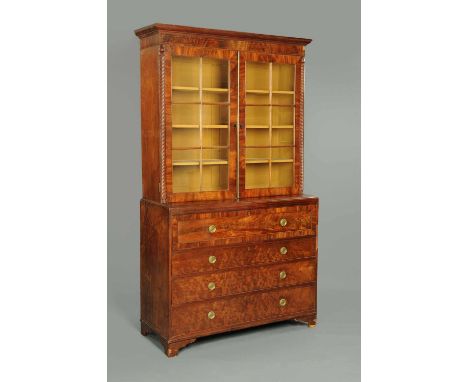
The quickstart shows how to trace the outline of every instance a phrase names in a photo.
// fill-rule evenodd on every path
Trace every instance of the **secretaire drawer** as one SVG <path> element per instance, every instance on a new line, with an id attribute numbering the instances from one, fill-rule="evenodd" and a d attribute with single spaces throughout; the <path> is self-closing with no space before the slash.
<path id="1" fill-rule="evenodd" d="M 246 245 L 201 248 L 175 251 L 172 257 L 172 275 L 173 277 L 224 270 L 246 266 L 261 265 L 315 256 L 317 253 L 316 237 L 305 237 L 286 240 L 278 240 L 261 243 L 253 243 Z"/>
<path id="2" fill-rule="evenodd" d="M 212 213 L 181 215 L 174 219 L 172 229 L 173 244 L 177 249 L 231 244 L 235 243 L 250 242 L 308 236 L 314 235 L 316 231 L 317 217 L 316 205 L 300 205 L 298 206 L 286 207 Z"/>
<path id="3" fill-rule="evenodd" d="M 184 303 L 203 300 L 253 291 L 309 283 L 316 280 L 315 258 L 309 258 L 286 263 L 282 263 L 271 265 L 237 269 L 229 271 L 188 277 L 177 278 L 173 280 L 172 287 L 172 305 L 179 305 Z"/>
<path id="4" fill-rule="evenodd" d="M 171 332 L 174 337 L 183 337 L 190 334 L 211 334 L 226 328 L 233 329 L 237 325 L 246 326 L 265 319 L 273 320 L 279 318 L 286 318 L 305 313 L 314 312 L 316 303 L 316 285 L 293 287 L 264 292 L 260 292 L 215 300 L 188 304 L 173 308 L 172 315 Z"/>

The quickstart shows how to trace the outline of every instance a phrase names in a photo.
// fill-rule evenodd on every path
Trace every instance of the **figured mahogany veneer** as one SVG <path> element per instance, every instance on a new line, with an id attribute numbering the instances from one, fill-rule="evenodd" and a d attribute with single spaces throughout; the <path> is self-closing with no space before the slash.
<path id="1" fill-rule="evenodd" d="M 176 339 L 183 338 L 194 334 L 199 335 L 213 334 L 222 331 L 234 329 L 238 326 L 242 327 L 249 326 L 254 326 L 256 321 L 268 318 L 272 321 L 279 318 L 287 319 L 308 314 L 313 314 L 315 310 L 316 291 L 314 285 L 311 285 L 250 294 L 206 302 L 200 302 L 173 308 L 172 324 L 171 328 Z M 286 300 L 286 306 L 279 305 L 281 298 Z M 214 312 L 215 316 L 212 320 L 208 316 L 208 312 Z"/>
<path id="2" fill-rule="evenodd" d="M 302 258 L 315 256 L 317 248 L 316 241 L 316 237 L 305 237 L 286 240 L 277 240 L 255 244 L 232 246 L 228 246 L 193 249 L 174 252 L 172 259 L 172 277 L 188 275 L 199 273 L 214 273 L 221 270 L 258 265 L 263 265 L 271 263 L 289 261 Z M 215 256 L 215 261 L 211 264 L 209 256 Z M 282 248 L 286 248 L 286 254 L 281 252 Z"/>
<path id="3" fill-rule="evenodd" d="M 189 302 L 210 299 L 218 297 L 243 293 L 245 292 L 284 287 L 293 285 L 309 283 L 315 281 L 315 259 L 302 260 L 265 266 L 251 267 L 222 272 L 201 275 L 174 279 L 172 286 L 172 303 L 174 306 Z"/>
<path id="4" fill-rule="evenodd" d="M 308 205 L 304 206 L 284 207 L 270 209 L 232 212 L 203 213 L 177 217 L 173 224 L 173 243 L 178 249 L 186 248 L 230 244 L 244 242 L 258 241 L 315 235 L 315 228 L 317 221 L 316 205 Z M 210 226 L 215 226 L 216 232 L 210 232 L 209 230 Z M 286 225 L 280 225 L 283 218 Z"/>
<path id="5" fill-rule="evenodd" d="M 281 320 L 307 318 L 309 324 L 315 322 L 317 265 L 317 231 L 318 199 L 314 197 L 279 198 L 241 200 L 230 203 L 214 203 L 208 202 L 193 204 L 162 204 L 146 200 L 141 200 L 141 274 L 142 334 L 157 333 L 166 348 L 166 355 L 173 356 L 182 347 L 199 337 L 223 331 L 234 330 Z M 180 222 L 193 222 L 195 227 L 205 227 L 210 236 L 206 223 L 213 223 L 220 227 L 227 226 L 224 219 L 228 219 L 234 239 L 243 238 L 241 244 L 226 246 L 231 238 L 221 229 L 222 236 L 214 241 L 207 240 L 202 248 L 179 249 L 178 232 L 177 228 Z M 273 241 L 264 240 L 261 235 L 248 235 L 244 232 L 249 226 L 261 231 L 260 222 L 268 226 L 262 230 L 266 236 L 273 235 Z M 288 224 L 282 226 L 277 222 L 283 215 L 288 217 Z M 199 220 L 200 210 L 205 211 L 205 220 Z M 286 298 L 286 306 L 279 306 L 279 300 Z M 281 239 L 283 233 L 290 235 L 287 239 Z M 214 312 L 214 318 L 208 318 L 209 312 Z M 234 215 L 240 228 L 236 229 Z M 249 220 L 249 225 L 245 224 L 244 218 Z M 214 282 L 214 289 L 208 286 Z M 195 225 L 201 221 L 204 225 Z M 199 242 L 189 241 L 195 245 Z M 202 232 L 197 228 L 194 232 Z"/>
<path id="6" fill-rule="evenodd" d="M 140 203 L 140 259 L 141 335 L 156 334 L 169 357 L 177 355 L 179 350 L 203 336 L 287 320 L 294 320 L 315 326 L 317 313 L 318 198 L 303 195 L 304 77 L 304 48 L 311 40 L 307 39 L 160 24 L 154 24 L 135 31 L 140 40 L 141 84 L 141 121 L 143 197 Z"/>

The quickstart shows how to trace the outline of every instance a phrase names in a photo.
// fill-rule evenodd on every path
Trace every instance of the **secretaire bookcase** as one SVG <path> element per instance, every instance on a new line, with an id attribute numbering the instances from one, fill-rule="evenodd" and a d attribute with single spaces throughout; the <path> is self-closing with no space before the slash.
<path id="1" fill-rule="evenodd" d="M 315 326 L 316 308 L 318 198 L 303 195 L 304 77 L 304 48 L 312 40 L 162 24 L 155 24 L 135 31 L 140 40 L 141 82 L 141 124 L 143 197 L 140 204 L 141 224 L 141 334 L 157 334 L 169 357 L 176 355 L 181 348 L 203 336 L 286 320 L 297 320 Z"/>

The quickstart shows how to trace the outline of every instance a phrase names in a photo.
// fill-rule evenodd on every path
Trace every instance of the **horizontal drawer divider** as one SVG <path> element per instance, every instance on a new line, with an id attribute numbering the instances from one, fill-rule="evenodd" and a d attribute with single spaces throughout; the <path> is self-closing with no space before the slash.
<path id="1" fill-rule="evenodd" d="M 312 281 L 304 283 L 270 288 L 257 289 L 250 291 L 220 296 L 204 299 L 181 303 L 182 304 L 174 305 L 172 303 L 172 296 L 171 299 L 171 306 L 174 308 L 178 308 L 189 305 L 193 304 L 202 303 L 218 300 L 222 300 L 240 296 L 244 295 L 252 295 L 261 292 L 273 291 L 277 291 L 283 289 L 291 289 L 299 287 L 309 286 L 316 285 L 317 281 Z"/>
<path id="2" fill-rule="evenodd" d="M 286 242 L 293 240 L 298 240 L 308 238 L 315 238 L 318 234 L 314 234 L 310 235 L 307 235 L 295 237 L 291 237 L 274 239 L 270 239 L 259 241 L 251 241 L 226 244 L 221 244 L 210 246 L 208 247 L 214 250 L 218 248 L 235 247 L 239 247 L 251 245 L 266 244 Z M 199 248 L 207 248 L 205 247 L 198 247 L 182 249 L 178 249 L 174 243 L 173 246 L 173 257 L 175 254 L 182 253 L 196 250 Z M 312 225 L 315 227 L 318 225 Z"/>
<path id="3" fill-rule="evenodd" d="M 227 330 L 231 331 L 240 330 L 251 326 L 264 325 L 276 322 L 291 320 L 296 317 L 312 315 L 316 315 L 316 309 L 313 310 L 299 311 L 293 314 L 283 315 L 274 315 L 268 318 L 264 318 L 256 320 L 245 321 L 239 324 L 235 325 L 230 325 L 227 327 L 215 329 L 213 330 L 211 329 L 193 332 L 193 333 L 175 336 L 171 338 L 171 342 L 176 342 L 176 341 L 190 338 L 199 337 L 226 332 Z"/>
<path id="4" fill-rule="evenodd" d="M 317 257 L 314 255 L 311 256 L 294 258 L 283 261 L 264 263 L 252 265 L 239 266 L 220 269 L 213 270 L 180 275 L 178 276 L 172 276 L 172 280 L 184 279 L 191 278 L 195 276 L 201 276 L 206 275 L 217 274 L 235 270 L 255 268 L 278 265 L 281 264 L 287 264 L 291 263 L 298 262 L 309 259 L 314 259 Z"/>
<path id="5" fill-rule="evenodd" d="M 294 238 L 282 238 L 266 240 L 261 242 L 261 244 L 265 244 L 266 245 L 284 242 L 288 242 L 292 240 L 299 240 L 307 238 L 313 238 L 317 236 L 315 233 L 314 235 L 310 235 L 302 236 Z M 233 243 L 234 244 L 213 246 L 209 247 L 214 250 L 217 248 L 235 247 L 239 247 L 253 245 L 258 245 L 259 243 L 255 241 L 255 242 Z M 173 251 L 173 255 L 178 253 L 182 253 L 192 251 L 195 249 L 177 249 Z"/>

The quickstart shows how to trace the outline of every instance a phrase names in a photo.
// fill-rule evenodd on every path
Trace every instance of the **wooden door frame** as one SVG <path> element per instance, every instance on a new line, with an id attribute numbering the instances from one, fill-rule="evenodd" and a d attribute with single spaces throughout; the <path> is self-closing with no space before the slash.
<path id="1" fill-rule="evenodd" d="M 240 148 L 239 159 L 239 198 L 279 196 L 298 195 L 303 194 L 303 143 L 304 121 L 303 117 L 304 109 L 304 56 L 291 55 L 266 54 L 251 52 L 240 52 L 239 69 L 239 121 L 241 128 L 239 134 L 239 144 Z M 245 144 L 246 125 L 245 120 L 246 88 L 245 80 L 246 78 L 246 61 L 253 61 L 257 62 L 270 63 L 295 64 L 295 84 L 294 137 L 293 186 L 289 187 L 262 188 L 252 189 L 245 189 L 246 151 Z"/>
<path id="2" fill-rule="evenodd" d="M 236 126 L 237 120 L 238 66 L 237 51 L 231 50 L 180 45 L 165 45 L 161 52 L 164 70 L 161 74 L 161 79 L 164 89 L 164 93 L 162 97 L 161 114 L 165 116 L 161 128 L 165 131 L 165 135 L 162 140 L 161 151 L 162 174 L 161 190 L 161 194 L 164 195 L 167 202 L 177 202 L 211 200 L 231 200 L 236 199 L 237 177 L 237 147 Z M 192 57 L 208 57 L 228 60 L 229 64 L 229 119 L 228 123 L 229 135 L 228 169 L 228 189 L 223 191 L 206 191 L 177 193 L 173 193 L 172 142 L 172 55 Z"/>

